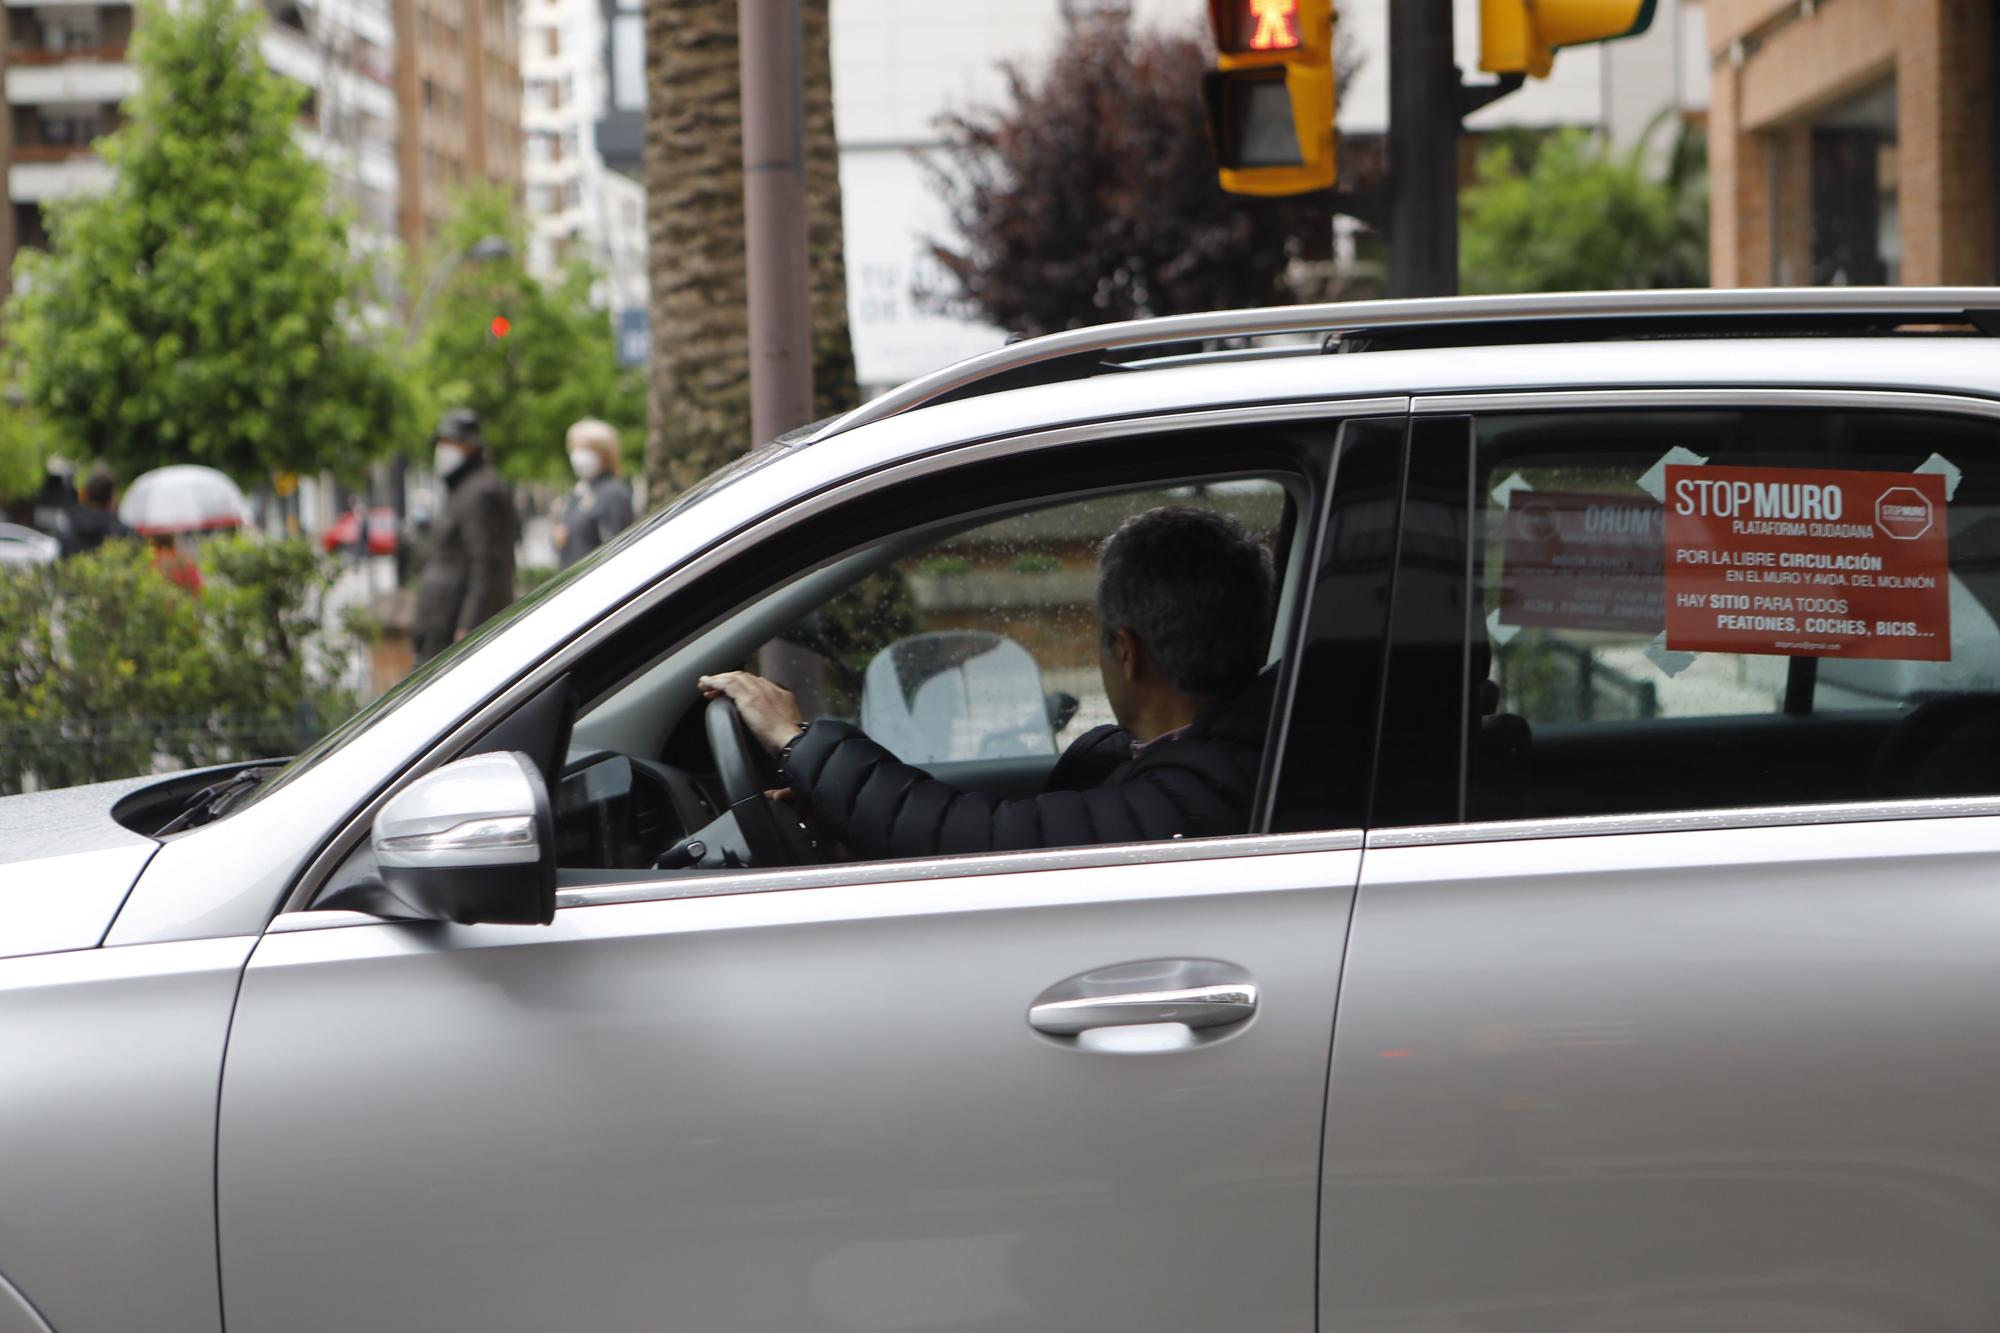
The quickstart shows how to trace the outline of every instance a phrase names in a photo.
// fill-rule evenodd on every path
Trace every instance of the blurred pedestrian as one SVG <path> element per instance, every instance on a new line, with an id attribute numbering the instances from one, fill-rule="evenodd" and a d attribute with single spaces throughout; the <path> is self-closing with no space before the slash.
<path id="1" fill-rule="evenodd" d="M 33 502 L 32 522 L 34 527 L 46 534 L 61 539 L 70 512 L 80 500 L 74 482 L 74 466 L 67 459 L 52 455 L 45 463 L 45 474 Z"/>
<path id="2" fill-rule="evenodd" d="M 106 472 L 96 470 L 85 484 L 81 503 L 68 507 L 57 527 L 63 556 L 73 556 L 93 551 L 109 540 L 130 537 L 132 532 L 116 513 L 114 506 L 115 488 L 113 478 Z"/>
<path id="3" fill-rule="evenodd" d="M 167 534 L 155 534 L 150 539 L 154 568 L 170 582 L 198 597 L 203 589 L 203 581 L 197 562 L 180 549 L 174 537 Z"/>
<path id="4" fill-rule="evenodd" d="M 572 491 L 560 504 L 551 533 L 562 567 L 568 567 L 630 525 L 635 518 L 630 489 L 619 475 L 621 447 L 617 430 L 607 422 L 589 417 L 573 424 L 567 432 L 566 446 L 571 467 L 578 479 Z"/>
<path id="5" fill-rule="evenodd" d="M 429 549 L 419 581 L 412 628 L 415 657 L 422 664 L 512 602 L 514 591 L 516 522 L 509 490 L 485 456 L 481 423 L 475 411 L 461 408 L 445 412 L 434 435 L 436 472 L 447 493 L 429 541 Z"/>

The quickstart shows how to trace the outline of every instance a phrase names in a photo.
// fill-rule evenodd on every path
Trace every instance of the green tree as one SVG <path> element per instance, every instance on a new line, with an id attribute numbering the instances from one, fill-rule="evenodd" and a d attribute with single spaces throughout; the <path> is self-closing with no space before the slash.
<path id="1" fill-rule="evenodd" d="M 50 566 L 0 568 L 0 794 L 152 772 L 164 764 L 185 766 L 294 753 L 350 712 L 354 702 L 342 679 L 359 645 L 357 625 L 332 625 L 324 603 L 336 575 L 335 563 L 306 542 L 227 537 L 203 543 L 203 591 L 197 596 L 163 576 L 149 547 L 121 540 Z"/>
<path id="2" fill-rule="evenodd" d="M 18 356 L 22 390 L 49 428 L 128 473 L 170 462 L 202 462 L 249 480 L 275 469 L 351 471 L 408 427 L 409 395 L 394 361 L 367 329 L 367 271 L 349 249 L 346 220 L 333 209 L 325 173 L 294 141 L 302 90 L 264 67 L 258 44 L 262 13 L 229 0 L 196 0 L 174 7 L 151 0 L 142 10 L 133 50 L 141 89 L 127 105 L 128 123 L 100 144 L 116 176 L 106 195 L 62 205 L 53 213 L 51 251 L 24 254 L 5 333 Z"/>
<path id="3" fill-rule="evenodd" d="M 1708 282 L 1705 166 L 1699 137 L 1682 133 L 1660 178 L 1646 170 L 1646 140 L 1619 156 L 1578 130 L 1548 136 L 1503 136 L 1482 151 L 1462 205 L 1461 286 L 1468 293 L 1704 286 Z"/>
<path id="4" fill-rule="evenodd" d="M 618 365 L 615 334 L 608 315 L 591 303 L 596 274 L 580 263 L 568 265 L 555 283 L 541 284 L 525 268 L 526 226 L 505 191 L 489 187 L 460 195 L 436 242 L 412 276 L 412 290 L 419 290 L 421 274 L 445 273 L 416 338 L 413 365 L 429 417 L 449 407 L 471 407 L 480 414 L 490 455 L 505 475 L 519 480 L 566 478 L 569 467 L 563 445 L 567 427 L 583 417 L 600 417 L 619 429 L 628 472 L 635 470 L 643 455 L 644 393 L 639 370 Z M 479 242 L 492 236 L 508 242 L 508 256 L 481 260 L 465 258 Z"/>
<path id="5" fill-rule="evenodd" d="M 0 387 L 0 496 L 21 496 L 35 490 L 41 480 L 46 457 L 53 452 L 35 414 L 26 404 L 8 401 L 6 388 Z M 0 385 L 5 384 L 5 363 L 0 360 Z"/>

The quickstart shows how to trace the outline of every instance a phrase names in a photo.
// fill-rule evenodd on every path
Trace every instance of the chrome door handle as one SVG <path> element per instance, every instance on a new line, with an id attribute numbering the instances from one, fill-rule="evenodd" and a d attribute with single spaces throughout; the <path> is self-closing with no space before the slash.
<path id="1" fill-rule="evenodd" d="M 1031 1006 L 1028 1019 L 1033 1028 L 1050 1035 L 1073 1036 L 1095 1028 L 1178 1022 L 1192 1028 L 1220 1027 L 1242 1022 L 1253 1015 L 1258 1005 L 1258 987 L 1248 983 L 1229 983 L 1181 989 L 1136 992 L 1042 1002 Z"/>

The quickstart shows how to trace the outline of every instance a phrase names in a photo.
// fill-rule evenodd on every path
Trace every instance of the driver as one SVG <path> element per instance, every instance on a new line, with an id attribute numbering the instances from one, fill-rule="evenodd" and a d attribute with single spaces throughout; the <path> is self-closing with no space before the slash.
<path id="1" fill-rule="evenodd" d="M 824 718 L 805 723 L 792 692 L 748 671 L 703 676 L 697 684 L 705 698 L 729 697 L 750 734 L 775 756 L 792 798 L 811 810 L 827 833 L 864 859 L 915 857 L 1236 834 L 1247 831 L 1272 696 L 1272 671 L 1259 672 L 1269 635 L 1273 579 L 1271 558 L 1263 545 L 1235 520 L 1208 509 L 1168 505 L 1127 519 L 1103 544 L 1099 557 L 1100 670 L 1115 722 L 1080 735 L 1057 761 L 1040 796 L 1016 800 L 960 789 L 901 761 L 850 723 Z"/>

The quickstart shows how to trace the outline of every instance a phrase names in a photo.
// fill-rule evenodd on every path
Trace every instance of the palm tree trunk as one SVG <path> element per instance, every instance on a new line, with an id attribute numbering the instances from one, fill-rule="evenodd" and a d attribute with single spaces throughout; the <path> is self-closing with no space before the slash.
<path id="1" fill-rule="evenodd" d="M 802 0 L 804 144 L 808 216 L 810 303 L 813 332 L 814 401 L 816 416 L 826 416 L 848 410 L 859 401 L 848 314 L 841 191 L 834 117 L 829 22 L 830 0 Z"/>
<path id="2" fill-rule="evenodd" d="M 660 505 L 749 446 L 747 297 L 736 0 L 647 0 L 645 15 L 646 94 L 644 171 L 648 193 L 651 346 L 645 467 L 649 502 Z"/>
<path id="3" fill-rule="evenodd" d="M 647 186 L 652 339 L 646 465 L 649 501 L 660 505 L 750 445 L 749 359 L 736 0 L 647 0 L 645 40 L 647 83 L 645 174 Z M 830 0 L 802 0 L 809 265 L 816 412 L 824 416 L 854 406 L 857 396 L 846 300 L 844 237 L 833 110 L 828 13 Z"/>

